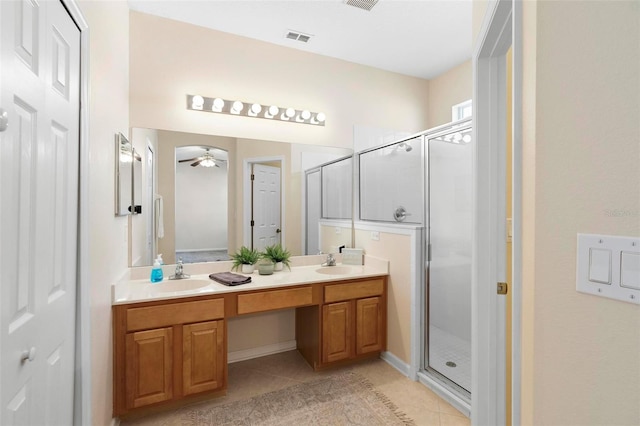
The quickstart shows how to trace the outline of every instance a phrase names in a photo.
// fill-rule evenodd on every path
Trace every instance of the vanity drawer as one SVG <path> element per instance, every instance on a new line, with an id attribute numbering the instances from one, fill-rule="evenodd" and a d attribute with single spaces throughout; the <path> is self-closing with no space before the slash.
<path id="1" fill-rule="evenodd" d="M 343 301 L 375 296 L 383 294 L 384 284 L 383 278 L 350 283 L 330 285 L 324 286 L 324 302 L 327 303 Z"/>
<path id="2" fill-rule="evenodd" d="M 128 309 L 126 313 L 127 332 L 140 330 L 164 327 L 176 324 L 182 324 L 206 321 L 224 318 L 224 298 L 170 304 Z"/>
<path id="3" fill-rule="evenodd" d="M 308 305 L 312 304 L 313 296 L 312 287 L 301 288 L 282 290 L 266 291 L 257 293 L 247 294 L 241 294 L 237 296 L 237 314 L 243 314 L 289 308 Z"/>

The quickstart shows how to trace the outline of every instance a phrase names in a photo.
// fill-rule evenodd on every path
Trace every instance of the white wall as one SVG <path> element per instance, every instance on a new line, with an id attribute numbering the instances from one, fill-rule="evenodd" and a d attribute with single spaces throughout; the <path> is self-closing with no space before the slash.
<path id="1" fill-rule="evenodd" d="M 128 135 L 129 123 L 129 81 L 128 6 L 126 1 L 90 1 L 80 0 L 79 5 L 89 25 L 90 43 L 89 55 L 90 59 L 90 103 L 89 112 L 90 136 L 89 149 L 90 153 L 89 182 L 90 193 L 89 206 L 90 223 L 89 246 L 89 283 L 82 283 L 91 287 L 91 372 L 85 372 L 91 376 L 92 425 L 109 425 L 112 418 L 112 379 L 111 284 L 119 279 L 127 267 L 127 217 L 114 218 L 114 177 L 115 159 L 114 136 L 118 131 Z"/>
<path id="2" fill-rule="evenodd" d="M 176 167 L 176 214 L 175 218 L 176 240 L 176 251 L 227 249 L 227 230 L 228 192 L 227 183 L 228 169 L 226 165 L 208 168 L 202 167 L 191 167 L 190 163 L 178 163 Z"/>
<path id="3" fill-rule="evenodd" d="M 604 2 L 540 2 L 524 2 L 523 124 L 524 128 L 523 178 L 524 212 L 523 328 L 522 425 L 640 425 L 640 306 L 576 292 L 576 234 L 581 233 L 640 236 L 640 4 L 636 1 Z M 614 210 L 622 214 L 611 215 Z"/>

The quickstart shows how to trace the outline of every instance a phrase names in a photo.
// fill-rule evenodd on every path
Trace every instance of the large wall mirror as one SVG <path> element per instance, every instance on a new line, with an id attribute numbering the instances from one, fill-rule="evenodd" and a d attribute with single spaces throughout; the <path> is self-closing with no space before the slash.
<path id="1" fill-rule="evenodd" d="M 307 228 L 305 171 L 352 154 L 351 149 L 303 144 L 298 144 L 151 129 L 133 128 L 131 132 L 132 146 L 140 156 L 140 197 L 140 214 L 131 217 L 129 249 L 131 266 L 149 266 L 159 252 L 167 264 L 175 263 L 179 256 L 186 263 L 225 260 L 243 244 L 260 250 L 266 245 L 280 243 L 294 255 L 315 254 L 317 250 L 306 245 Z"/>

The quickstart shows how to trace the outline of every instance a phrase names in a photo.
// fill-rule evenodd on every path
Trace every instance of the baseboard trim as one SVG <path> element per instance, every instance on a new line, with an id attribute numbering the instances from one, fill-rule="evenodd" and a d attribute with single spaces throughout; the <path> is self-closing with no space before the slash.
<path id="1" fill-rule="evenodd" d="M 409 378 L 410 366 L 404 362 L 399 358 L 395 355 L 387 351 L 385 351 L 380 354 L 380 358 L 386 362 L 393 367 L 402 374 Z"/>
<path id="2" fill-rule="evenodd" d="M 269 345 L 237 351 L 231 352 L 228 353 L 228 363 L 232 363 L 251 359 L 292 350 L 297 348 L 296 340 L 290 340 L 292 341 L 281 342 Z"/>

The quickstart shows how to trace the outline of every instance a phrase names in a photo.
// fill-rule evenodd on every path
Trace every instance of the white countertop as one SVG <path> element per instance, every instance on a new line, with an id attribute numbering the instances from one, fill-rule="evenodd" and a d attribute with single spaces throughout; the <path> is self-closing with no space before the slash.
<path id="1" fill-rule="evenodd" d="M 208 274 L 229 271 L 231 267 L 231 262 L 218 262 L 189 265 L 184 266 L 185 273 L 191 273 L 190 280 L 205 280 L 211 283 L 196 289 L 181 291 L 163 291 L 163 285 L 167 283 L 177 283 L 181 281 L 169 281 L 167 272 L 173 269 L 169 264 L 163 268 L 165 279 L 159 283 L 151 283 L 149 278 L 125 280 L 112 285 L 112 305 L 181 298 L 257 290 L 278 288 L 312 283 L 338 281 L 388 275 L 388 261 L 370 256 L 365 256 L 365 265 L 344 265 L 338 264 L 336 269 L 331 271 L 340 271 L 340 267 L 344 266 L 349 268 L 348 273 L 332 274 L 319 273 L 318 269 L 330 269 L 334 267 L 320 267 L 319 256 L 306 256 L 292 259 L 292 268 L 276 272 L 271 275 L 260 275 L 257 270 L 253 273 L 245 276 L 251 276 L 253 282 L 236 286 L 226 286 L 210 279 Z M 149 268 L 135 268 L 144 270 L 132 272 L 130 277 L 135 278 Z"/>

